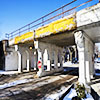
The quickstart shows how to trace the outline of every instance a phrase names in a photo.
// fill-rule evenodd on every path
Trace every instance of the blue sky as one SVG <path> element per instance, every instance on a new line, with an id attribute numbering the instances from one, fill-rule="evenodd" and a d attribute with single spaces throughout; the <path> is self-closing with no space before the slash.
<path id="1" fill-rule="evenodd" d="M 0 0 L 0 40 L 5 38 L 5 33 L 9 33 L 29 23 L 43 16 L 43 15 L 47 14 L 52 11 L 66 4 L 71 1 L 73 0 Z M 77 5 L 82 2 L 89 1 L 87 0 L 77 0 L 77 2 L 70 6 L 74 6 Z M 98 2 L 100 0 L 93 0 L 92 2 L 87 5 L 83 6 L 84 7 L 90 6 Z"/>

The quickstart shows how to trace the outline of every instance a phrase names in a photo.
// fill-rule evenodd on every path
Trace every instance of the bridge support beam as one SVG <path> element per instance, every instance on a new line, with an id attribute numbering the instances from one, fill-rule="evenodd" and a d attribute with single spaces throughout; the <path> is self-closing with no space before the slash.
<path id="1" fill-rule="evenodd" d="M 19 52 L 19 48 L 18 45 L 15 45 L 15 51 L 17 52 L 18 58 L 18 72 L 21 73 L 22 71 L 22 55 L 20 51 Z"/>
<path id="2" fill-rule="evenodd" d="M 26 63 L 27 71 L 29 72 L 31 70 L 30 65 L 29 52 L 27 49 L 26 52 L 27 58 Z"/>
<path id="3" fill-rule="evenodd" d="M 37 74 L 39 77 L 42 76 L 42 75 L 44 71 L 43 56 L 43 50 L 42 52 L 39 48 L 37 51 L 38 55 L 38 63 L 37 61 L 38 65 L 37 64 L 39 71 L 38 70 Z"/>
<path id="4" fill-rule="evenodd" d="M 79 82 L 84 83 L 85 84 L 90 82 L 93 77 L 94 73 L 94 64 L 93 60 L 94 48 L 94 44 L 90 38 L 89 38 L 85 32 L 81 31 L 76 31 L 74 35 L 75 37 L 75 41 L 78 49 L 79 57 Z"/>
<path id="5" fill-rule="evenodd" d="M 17 50 L 18 56 L 18 72 L 21 73 L 22 71 L 22 56 L 20 52 L 18 51 Z"/>

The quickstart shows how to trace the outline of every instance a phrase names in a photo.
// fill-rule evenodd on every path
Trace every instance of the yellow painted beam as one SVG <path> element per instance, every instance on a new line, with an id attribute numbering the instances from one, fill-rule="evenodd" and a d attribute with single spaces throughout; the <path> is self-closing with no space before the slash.
<path id="1" fill-rule="evenodd" d="M 15 37 L 15 44 L 21 43 L 25 43 L 23 42 L 34 40 L 34 37 L 33 32 L 28 32 L 24 34 L 23 34 L 20 36 Z"/>
<path id="2" fill-rule="evenodd" d="M 63 18 L 53 22 L 47 25 L 41 27 L 35 30 L 35 35 L 36 33 L 35 37 L 36 36 L 35 38 L 39 38 L 47 36 L 51 34 L 57 34 L 57 33 L 69 30 L 72 30 L 76 28 L 76 24 L 75 17 L 71 17 L 69 18 Z"/>
<path id="3" fill-rule="evenodd" d="M 34 37 L 34 33 L 32 32 L 28 32 L 24 34 L 23 34 L 20 36 L 15 37 L 14 41 L 15 40 L 14 44 L 15 42 L 15 44 L 22 43 L 29 41 L 34 41 L 34 38 L 40 38 L 43 37 L 48 36 L 52 34 L 56 34 L 60 32 L 65 32 L 63 31 L 71 30 L 75 29 L 77 25 L 76 26 L 76 22 L 75 19 L 76 21 L 75 16 L 74 14 L 73 16 L 65 18 L 62 18 L 51 23 L 41 27 L 35 30 L 35 37 Z"/>
<path id="4" fill-rule="evenodd" d="M 52 23 L 53 25 L 53 33 L 63 32 L 64 31 L 71 30 L 75 29 L 76 25 L 75 19 L 72 17 L 68 19 L 65 18 L 65 19 L 58 20 Z"/>

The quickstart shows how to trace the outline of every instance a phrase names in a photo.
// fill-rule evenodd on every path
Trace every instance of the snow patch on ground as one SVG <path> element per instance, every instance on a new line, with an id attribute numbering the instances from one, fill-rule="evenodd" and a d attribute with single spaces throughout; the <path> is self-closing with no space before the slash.
<path id="1" fill-rule="evenodd" d="M 6 71 L 0 70 L 0 74 L 9 75 L 14 74 L 18 74 L 20 72 L 16 71 Z"/>
<path id="2" fill-rule="evenodd" d="M 69 93 L 65 96 L 63 100 L 71 100 L 73 96 L 74 97 L 77 96 L 76 90 L 75 89 L 71 89 Z M 92 96 L 88 93 L 86 95 L 87 98 L 81 100 L 94 100 Z"/>
<path id="3" fill-rule="evenodd" d="M 55 76 L 57 77 L 47 80 L 49 81 L 43 81 L 42 83 L 42 81 L 38 83 L 37 83 L 32 86 L 25 87 L 22 89 L 27 91 L 32 89 L 33 86 L 33 89 L 34 89 L 41 86 L 45 85 L 58 80 L 62 78 L 59 76 Z M 3 89 L 14 86 L 21 84 L 31 82 L 36 80 L 32 79 L 21 79 L 23 80 L 18 80 L 13 82 L 2 84 L 4 85 L 0 85 L 0 89 Z M 65 76 L 66 76 L 66 75 L 65 74 Z M 43 79 L 43 78 L 42 77 L 42 79 Z"/>
<path id="4" fill-rule="evenodd" d="M 71 89 L 69 93 L 65 96 L 63 100 L 71 100 L 73 96 L 74 97 L 77 96 L 76 90 L 75 89 Z M 87 98 L 81 100 L 94 100 L 92 96 L 88 93 L 86 95 Z"/>
<path id="5" fill-rule="evenodd" d="M 42 98 L 42 100 L 59 100 L 64 93 L 69 89 L 65 87 L 63 87 L 60 91 L 54 94 L 52 94 L 47 97 Z M 77 96 L 76 90 L 75 89 L 71 89 L 69 93 L 65 96 L 63 100 L 71 100 L 73 96 L 74 97 Z M 87 98 L 81 100 L 94 100 L 92 96 L 88 93 L 86 96 Z"/>
<path id="6" fill-rule="evenodd" d="M 46 97 L 43 97 L 42 100 L 59 100 L 64 93 L 68 90 L 68 86 L 66 89 L 66 87 L 62 87 L 61 90 L 57 91 L 57 92 Z"/>
<path id="7" fill-rule="evenodd" d="M 33 79 L 25 79 L 23 80 L 18 80 L 13 82 L 2 84 L 4 85 L 0 85 L 0 89 L 2 89 L 14 86 L 21 84 L 26 83 L 33 81 Z"/>
<path id="8" fill-rule="evenodd" d="M 75 89 L 71 89 L 69 93 L 65 96 L 63 100 L 71 100 L 73 98 L 71 97 L 77 96 L 76 90 Z"/>
<path id="9" fill-rule="evenodd" d="M 63 88 L 62 86 L 60 90 L 55 90 L 57 91 L 51 94 L 46 95 L 40 100 L 59 100 L 64 93 L 72 86 L 70 85 L 67 87 L 63 86 Z M 69 82 L 76 78 L 76 76 L 70 79 L 71 80 L 66 80 L 66 82 Z"/>
<path id="10" fill-rule="evenodd" d="M 79 64 L 74 64 L 70 62 L 72 61 L 67 61 L 69 62 L 64 62 L 63 65 L 63 67 L 75 67 L 75 68 L 79 67 Z"/>
<path id="11" fill-rule="evenodd" d="M 64 64 L 63 62 L 63 67 L 69 66 L 73 64 L 70 62 L 65 62 Z"/>

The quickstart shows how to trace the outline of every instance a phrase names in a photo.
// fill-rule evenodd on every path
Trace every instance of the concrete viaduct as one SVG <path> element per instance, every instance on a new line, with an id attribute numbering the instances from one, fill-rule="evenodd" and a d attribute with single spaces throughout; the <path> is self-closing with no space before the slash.
<path id="1" fill-rule="evenodd" d="M 93 61 L 94 55 L 94 44 L 100 42 L 100 3 L 98 3 L 90 7 L 81 10 L 74 13 L 68 14 L 68 12 L 74 10 L 72 9 L 76 9 L 85 4 L 87 4 L 93 0 L 89 0 L 77 6 L 66 11 L 64 11 L 59 14 L 52 17 L 48 19 L 47 16 L 51 15 L 56 11 L 61 10 L 68 5 L 77 1 L 75 0 L 68 4 L 54 11 L 49 14 L 42 17 L 43 18 L 38 19 L 35 21 L 7 35 L 9 39 L 9 45 L 6 49 L 5 60 L 5 70 L 15 70 L 17 69 L 20 73 L 26 66 L 27 71 L 30 71 L 32 67 L 36 68 L 36 70 L 38 65 L 38 70 L 37 74 L 39 77 L 63 70 L 62 64 L 63 64 L 64 55 L 63 51 L 66 46 L 76 45 L 78 50 L 79 58 L 79 82 L 86 83 L 90 82 L 93 77 L 95 73 L 94 68 L 94 59 Z M 46 69 L 43 68 L 46 66 Z"/>

